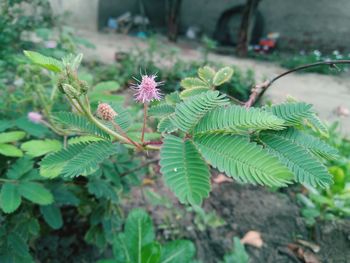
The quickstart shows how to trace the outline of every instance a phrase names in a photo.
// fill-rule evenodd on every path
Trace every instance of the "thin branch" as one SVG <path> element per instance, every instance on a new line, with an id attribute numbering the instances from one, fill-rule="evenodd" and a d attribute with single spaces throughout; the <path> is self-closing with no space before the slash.
<path id="1" fill-rule="evenodd" d="M 123 177 L 129 174 L 139 170 L 148 165 L 152 163 L 157 162 L 161 159 L 158 158 L 157 158 L 150 160 L 135 168 L 127 171 L 119 175 L 121 177 Z"/>
<path id="2" fill-rule="evenodd" d="M 266 91 L 274 82 L 283 77 L 289 74 L 294 72 L 316 67 L 327 65 L 330 66 L 337 68 L 336 64 L 350 64 L 350 60 L 332 60 L 328 61 L 318 62 L 301 66 L 295 68 L 278 75 L 270 80 L 268 80 L 262 83 L 255 85 L 252 89 L 251 94 L 248 100 L 244 105 L 244 106 L 248 108 L 252 106 L 263 96 Z"/>

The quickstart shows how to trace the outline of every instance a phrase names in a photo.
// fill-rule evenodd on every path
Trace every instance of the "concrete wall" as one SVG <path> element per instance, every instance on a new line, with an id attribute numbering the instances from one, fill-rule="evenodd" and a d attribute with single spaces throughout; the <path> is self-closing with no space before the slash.
<path id="1" fill-rule="evenodd" d="M 49 0 L 51 4 L 54 14 L 60 15 L 65 12 L 69 12 L 69 16 L 66 22 L 72 25 L 73 27 L 90 30 L 97 30 L 98 12 L 98 8 L 99 0 Z"/>
<path id="2" fill-rule="evenodd" d="M 299 48 L 306 47 L 311 47 L 325 49 L 339 49 L 350 50 L 350 0 L 262 0 L 260 9 L 264 15 L 266 31 L 276 31 L 281 33 L 281 46 L 289 48 L 296 46 Z"/>
<path id="3" fill-rule="evenodd" d="M 350 50 L 350 0 L 262 0 L 259 9 L 263 15 L 264 19 L 264 32 L 278 32 L 281 34 L 280 47 L 287 49 L 315 48 L 322 49 L 339 49 Z M 130 11 L 134 14 L 139 14 L 139 9 L 138 0 L 50 0 L 57 14 L 65 10 L 71 11 L 72 15 L 70 20 L 73 25 L 77 27 L 92 30 L 101 29 L 106 23 L 108 17 L 116 17 L 125 12 Z M 208 35 L 212 35 L 215 30 L 217 21 L 222 13 L 227 9 L 236 6 L 245 2 L 245 0 L 183 0 L 181 22 L 181 28 L 184 32 L 189 25 L 196 25 L 202 28 Z M 165 26 L 164 14 L 165 6 L 164 7 L 165 0 L 144 0 L 146 13 L 150 18 L 152 24 L 156 26 Z"/>

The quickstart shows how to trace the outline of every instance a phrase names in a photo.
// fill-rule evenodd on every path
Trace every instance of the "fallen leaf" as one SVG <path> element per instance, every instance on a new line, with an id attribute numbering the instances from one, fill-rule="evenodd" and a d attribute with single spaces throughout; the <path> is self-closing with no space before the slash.
<path id="1" fill-rule="evenodd" d="M 144 186 L 150 185 L 148 186 L 150 186 L 155 184 L 154 180 L 148 178 L 144 178 L 142 184 Z"/>
<path id="2" fill-rule="evenodd" d="M 263 246 L 263 241 L 261 237 L 261 233 L 256 231 L 248 231 L 241 240 L 241 243 L 244 244 L 250 245 L 255 247 L 260 248 Z"/>
<path id="3" fill-rule="evenodd" d="M 213 180 L 214 183 L 220 184 L 226 182 L 230 182 L 234 181 L 230 178 L 229 178 L 223 174 L 222 175 L 221 173 L 217 175 Z"/>
<path id="4" fill-rule="evenodd" d="M 311 242 L 299 239 L 298 238 L 297 242 L 302 245 L 306 247 L 311 249 L 314 253 L 318 253 L 320 250 L 320 246 L 318 246 L 318 245 Z"/>

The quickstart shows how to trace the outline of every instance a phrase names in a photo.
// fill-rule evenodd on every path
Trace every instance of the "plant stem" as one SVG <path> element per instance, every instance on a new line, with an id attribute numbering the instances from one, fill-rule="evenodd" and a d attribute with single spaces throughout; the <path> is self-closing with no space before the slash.
<path id="1" fill-rule="evenodd" d="M 112 121 L 113 126 L 118 130 L 118 132 L 128 140 L 129 140 L 129 142 L 135 146 L 140 150 L 142 150 L 142 146 L 137 143 L 130 138 L 122 129 L 115 121 Z"/>
<path id="2" fill-rule="evenodd" d="M 326 65 L 336 67 L 337 64 L 350 64 L 350 60 L 333 60 L 329 61 L 326 61 L 313 63 L 301 66 L 295 68 L 282 73 L 271 79 L 259 84 L 256 84 L 252 89 L 251 95 L 250 96 L 248 100 L 244 105 L 247 109 L 248 108 L 252 106 L 263 96 L 266 91 L 274 82 L 283 77 L 291 73 L 307 69 Z"/>
<path id="3" fill-rule="evenodd" d="M 119 175 L 121 177 L 123 177 L 129 174 L 139 170 L 148 165 L 155 162 L 159 161 L 159 158 L 155 158 L 157 159 L 153 159 L 148 161 L 133 169 L 127 171 Z"/>
<path id="4" fill-rule="evenodd" d="M 144 137 L 146 125 L 147 118 L 148 104 L 146 103 L 144 103 L 144 112 L 143 125 L 142 129 L 141 142 L 144 143 Z"/>

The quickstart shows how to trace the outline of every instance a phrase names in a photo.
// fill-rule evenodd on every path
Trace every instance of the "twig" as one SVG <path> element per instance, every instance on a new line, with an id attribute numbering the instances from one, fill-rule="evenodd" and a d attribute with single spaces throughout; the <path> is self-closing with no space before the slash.
<path id="1" fill-rule="evenodd" d="M 129 174 L 139 170 L 148 165 L 152 163 L 160 161 L 159 160 L 159 158 L 154 159 L 150 160 L 135 168 L 127 171 L 119 175 L 121 177 L 123 177 Z"/>
<path id="2" fill-rule="evenodd" d="M 328 61 L 318 62 L 301 66 L 287 71 L 279 75 L 278 75 L 270 80 L 266 80 L 265 82 L 258 84 L 255 85 L 252 89 L 251 94 L 248 100 L 244 105 L 247 109 L 248 108 L 252 106 L 263 96 L 266 91 L 274 82 L 283 77 L 289 74 L 294 72 L 316 67 L 325 65 L 332 66 L 337 68 L 336 64 L 350 64 L 350 60 L 330 60 L 332 61 Z"/>

